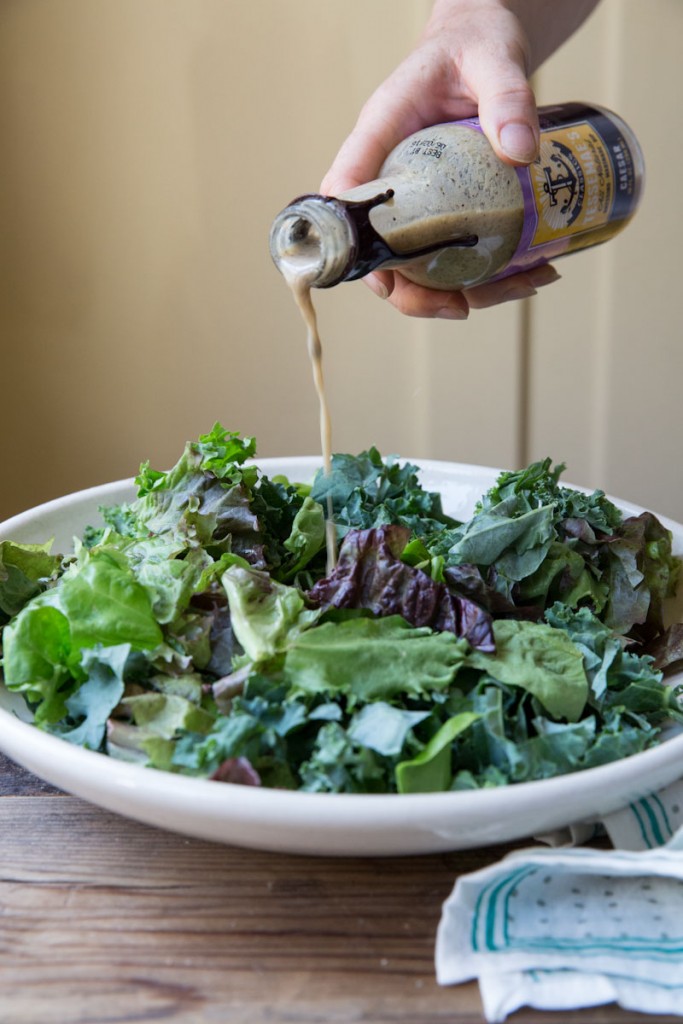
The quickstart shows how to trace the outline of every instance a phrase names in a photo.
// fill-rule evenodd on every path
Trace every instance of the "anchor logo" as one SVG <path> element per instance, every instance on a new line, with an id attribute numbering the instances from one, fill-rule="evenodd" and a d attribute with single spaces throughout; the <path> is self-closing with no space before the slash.
<path id="1" fill-rule="evenodd" d="M 571 225 L 579 215 L 583 206 L 584 192 L 584 179 L 583 170 L 570 149 L 558 141 L 553 141 L 555 151 L 550 155 L 549 163 L 542 167 L 544 178 L 543 191 L 548 198 L 548 208 L 556 208 L 555 213 L 566 219 L 567 226 Z"/>

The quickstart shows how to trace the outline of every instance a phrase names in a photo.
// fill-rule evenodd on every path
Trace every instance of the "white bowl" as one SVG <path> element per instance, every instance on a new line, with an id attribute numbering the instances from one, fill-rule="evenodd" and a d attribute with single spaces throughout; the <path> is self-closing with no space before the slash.
<path id="1" fill-rule="evenodd" d="M 255 788 L 175 775 L 123 762 L 69 744 L 21 720 L 23 701 L 0 686 L 0 749 L 11 758 L 45 780 L 96 805 L 146 823 L 200 838 L 267 850 L 324 855 L 403 855 L 463 849 L 516 840 L 579 822 L 597 820 L 681 777 L 683 760 L 683 735 L 675 736 L 656 747 L 614 763 L 555 778 L 487 790 L 409 795 L 375 795 L 319 794 Z M 0 538 L 37 544 L 55 536 L 55 550 L 71 550 L 72 538 L 99 521 L 98 507 L 133 499 L 134 485 L 130 479 L 86 490 L 45 504 L 0 524 Z M 420 467 L 423 486 L 441 492 L 445 510 L 456 518 L 470 518 L 475 503 L 491 485 L 499 472 L 490 468 L 412 459 Z M 262 459 L 258 463 L 269 476 L 281 473 L 296 481 L 309 481 L 320 463 L 316 458 Z M 683 555 L 683 526 L 659 517 L 674 536 L 674 552 Z M 629 515 L 643 511 L 640 507 L 618 500 L 617 504 Z"/>

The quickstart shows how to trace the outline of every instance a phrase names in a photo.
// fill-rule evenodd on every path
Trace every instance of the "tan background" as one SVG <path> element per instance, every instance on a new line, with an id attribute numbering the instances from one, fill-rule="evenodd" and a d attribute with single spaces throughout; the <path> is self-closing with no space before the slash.
<path id="1" fill-rule="evenodd" d="M 318 451 L 316 406 L 299 318 L 266 250 L 271 217 L 294 195 L 315 188 L 369 92 L 407 52 L 427 14 L 424 0 L 4 0 L 0 5 L 0 136 L 3 140 L 0 197 L 0 517 L 74 489 L 133 474 L 144 457 L 161 469 L 175 460 L 185 442 L 220 420 L 228 427 L 257 435 L 262 456 Z M 557 263 L 564 279 L 531 301 L 473 314 L 468 324 L 410 321 L 374 297 L 358 282 L 319 294 L 336 450 L 358 450 L 375 442 L 383 451 L 512 467 L 545 454 L 568 463 L 567 480 L 608 490 L 683 520 L 679 425 L 683 353 L 679 323 L 683 145 L 681 127 L 683 4 L 678 0 L 604 0 L 596 15 L 537 76 L 539 102 L 581 98 L 614 107 L 633 125 L 645 149 L 649 178 L 641 212 L 625 233 L 603 248 Z"/>

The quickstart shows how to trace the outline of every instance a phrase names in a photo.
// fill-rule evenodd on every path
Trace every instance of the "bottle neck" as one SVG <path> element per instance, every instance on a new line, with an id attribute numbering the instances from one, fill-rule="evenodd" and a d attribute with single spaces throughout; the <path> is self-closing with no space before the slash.
<path id="1" fill-rule="evenodd" d="M 358 249 L 357 234 L 353 220 L 343 202 L 333 198 L 315 194 L 302 196 L 292 201 L 274 220 L 270 234 L 270 252 L 276 265 L 286 278 L 305 278 L 312 287 L 326 287 L 344 280 L 348 268 L 352 266 Z"/>
<path id="2" fill-rule="evenodd" d="M 270 235 L 270 249 L 273 260 L 287 280 L 305 278 L 312 287 L 325 288 L 346 280 L 355 280 L 384 265 L 399 265 L 447 247 L 475 247 L 479 241 L 475 234 L 452 239 L 446 243 L 442 241 L 405 253 L 396 253 L 373 226 L 370 220 L 371 209 L 394 198 L 394 190 L 390 188 L 366 200 L 354 201 L 314 194 L 304 195 L 290 203 L 274 220 Z"/>

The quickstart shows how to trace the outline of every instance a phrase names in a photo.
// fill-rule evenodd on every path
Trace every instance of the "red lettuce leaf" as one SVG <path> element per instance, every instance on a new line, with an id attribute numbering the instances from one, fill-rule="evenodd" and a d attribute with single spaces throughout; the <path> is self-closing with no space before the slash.
<path id="1" fill-rule="evenodd" d="M 261 780 L 259 774 L 253 767 L 248 759 L 244 757 L 232 757 L 223 761 L 210 777 L 213 781 L 226 782 L 240 785 L 253 786 L 261 786 Z"/>
<path id="2" fill-rule="evenodd" d="M 329 576 L 315 584 L 307 596 L 316 605 L 323 608 L 365 609 L 380 617 L 398 614 L 413 626 L 427 626 L 438 631 L 448 631 L 467 640 L 473 648 L 488 652 L 495 650 L 491 615 L 468 598 L 452 594 L 445 584 L 434 580 L 422 570 L 401 562 L 400 556 L 411 535 L 408 527 L 390 525 L 363 530 L 349 531 L 341 547 L 337 566 Z"/>
<path id="3" fill-rule="evenodd" d="M 532 621 L 542 621 L 544 610 L 541 604 L 515 604 L 495 588 L 496 568 L 490 568 L 485 579 L 477 566 L 464 563 L 453 566 L 447 566 L 443 573 L 445 582 L 452 596 L 467 599 L 490 613 L 494 619 L 505 618 Z M 514 594 L 517 588 L 513 588 Z"/>
<path id="4" fill-rule="evenodd" d="M 615 631 L 644 642 L 653 639 L 664 630 L 663 613 L 664 601 L 675 593 L 681 563 L 672 553 L 671 534 L 652 513 L 644 512 L 639 515 L 625 519 L 618 533 L 604 541 L 609 561 L 610 597 L 605 618 L 606 623 Z"/>
<path id="5" fill-rule="evenodd" d="M 677 623 L 670 626 L 662 633 L 653 640 L 637 648 L 636 653 L 640 655 L 645 654 L 653 657 L 653 669 L 664 670 L 672 666 L 683 667 L 678 663 L 683 663 L 683 623 Z"/>

